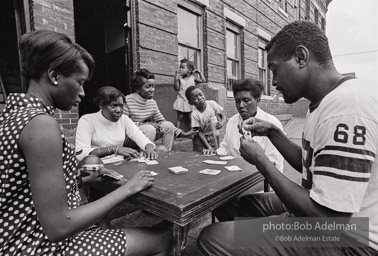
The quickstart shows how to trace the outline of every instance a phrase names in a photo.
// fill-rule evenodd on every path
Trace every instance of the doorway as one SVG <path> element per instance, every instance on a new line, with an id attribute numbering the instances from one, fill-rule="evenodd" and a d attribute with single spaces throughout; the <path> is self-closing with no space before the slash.
<path id="1" fill-rule="evenodd" d="M 15 0 L 11 1 L 3 1 L 0 10 L 0 38 L 3 38 L 0 41 L 0 109 L 3 107 L 6 97 L 9 93 L 25 93 L 27 89 L 25 79 L 21 76 L 20 67 L 20 61 L 18 49 L 18 41 L 21 35 L 30 30 L 30 26 L 29 5 L 28 1 L 20 0 Z"/>
<path id="2" fill-rule="evenodd" d="M 126 0 L 99 0 L 95 1 L 87 0 L 74 0 L 75 32 L 76 42 L 89 51 L 95 57 L 96 67 L 92 79 L 86 83 L 85 88 L 86 97 L 82 101 L 79 107 L 79 115 L 96 112 L 98 109 L 92 101 L 98 88 L 105 86 L 112 86 L 122 91 L 125 95 L 130 93 L 130 79 L 131 69 L 130 65 L 125 65 L 130 62 L 128 52 L 129 30 L 127 24 L 127 16 L 128 8 Z"/>

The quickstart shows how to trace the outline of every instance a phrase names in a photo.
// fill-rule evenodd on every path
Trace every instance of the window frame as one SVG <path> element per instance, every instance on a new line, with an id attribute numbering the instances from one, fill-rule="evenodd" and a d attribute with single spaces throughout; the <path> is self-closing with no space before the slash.
<path id="1" fill-rule="evenodd" d="M 305 20 L 310 20 L 311 16 L 310 18 L 311 14 L 311 2 L 310 0 L 306 0 L 305 5 Z"/>
<path id="2" fill-rule="evenodd" d="M 199 53 L 198 55 L 199 57 L 198 63 L 194 62 L 194 63 L 196 67 L 197 68 L 203 72 L 204 68 L 204 43 L 203 45 L 204 39 L 204 27 L 203 29 L 204 24 L 204 20 L 203 9 L 200 7 L 189 3 L 184 1 L 181 1 L 178 5 L 178 9 L 180 9 L 196 16 L 197 20 L 197 33 L 198 37 L 197 39 L 198 43 L 198 47 L 195 47 L 191 45 L 189 45 L 183 42 L 180 42 L 179 36 L 180 32 L 179 25 L 178 28 L 177 34 L 178 52 L 178 61 L 179 61 L 183 58 L 179 56 L 180 50 L 179 52 L 180 47 L 189 48 L 187 49 L 193 50 Z M 179 24 L 179 18 L 178 14 L 179 10 L 177 12 L 177 21 Z"/>
<path id="3" fill-rule="evenodd" d="M 295 0 L 294 5 L 294 13 L 295 11 L 294 18 L 295 20 L 299 20 L 301 19 L 300 14 L 301 16 L 301 3 L 300 5 L 301 1 L 299 0 Z"/>
<path id="4" fill-rule="evenodd" d="M 316 7 L 314 10 L 314 23 L 318 25 L 319 27 L 319 18 L 320 14 L 318 9 Z"/>
<path id="5" fill-rule="evenodd" d="M 229 97 L 233 97 L 232 86 L 232 82 L 230 85 L 229 80 L 234 80 L 241 79 L 242 77 L 242 48 L 241 50 L 242 45 L 241 40 L 242 42 L 242 33 L 243 29 L 231 21 L 227 19 L 225 28 L 226 32 L 225 36 L 226 48 L 226 84 L 227 96 Z M 228 56 L 227 55 L 227 30 L 231 31 L 232 33 L 236 34 L 236 54 L 237 59 L 232 58 Z M 237 72 L 236 76 L 229 76 L 228 67 L 227 63 L 228 61 L 229 60 L 237 62 Z"/>
<path id="6" fill-rule="evenodd" d="M 265 47 L 268 42 L 268 41 L 261 37 L 258 37 L 258 68 L 259 72 L 258 75 L 258 79 L 264 84 L 264 88 L 263 95 L 267 96 L 271 96 L 270 93 L 271 81 L 271 77 L 272 77 L 270 69 L 268 68 L 267 61 L 267 53 L 265 49 Z M 263 54 L 263 60 L 264 66 L 260 66 L 260 50 L 262 50 Z M 263 70 L 264 72 L 264 79 L 261 79 L 260 74 L 260 70 Z"/>

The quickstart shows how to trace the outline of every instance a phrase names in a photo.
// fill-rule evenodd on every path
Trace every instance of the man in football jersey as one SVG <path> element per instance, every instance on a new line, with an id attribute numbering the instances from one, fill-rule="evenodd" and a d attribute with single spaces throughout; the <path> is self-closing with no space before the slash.
<path id="1" fill-rule="evenodd" d="M 239 201 L 239 215 L 245 217 L 256 217 L 265 219 L 252 220 L 248 223 L 252 227 L 257 227 L 254 223 L 272 220 L 267 216 L 278 215 L 289 217 L 343 217 L 344 223 L 348 223 L 357 217 L 368 217 L 368 226 L 359 225 L 354 229 L 343 231 L 340 243 L 321 243 L 316 247 L 293 247 L 277 246 L 277 241 L 268 241 L 264 234 L 258 237 L 262 247 L 239 247 L 234 244 L 238 234 L 234 234 L 235 222 L 221 222 L 210 225 L 201 232 L 198 242 L 199 249 L 203 255 L 338 255 L 378 255 L 378 169 L 377 165 L 378 125 L 376 86 L 352 77 L 347 77 L 337 72 L 332 60 L 327 38 L 321 29 L 316 24 L 306 21 L 296 21 L 284 27 L 266 46 L 268 54 L 268 65 L 273 73 L 273 84 L 283 95 L 286 103 L 293 103 L 303 97 L 311 102 L 306 118 L 301 147 L 292 142 L 281 130 L 271 123 L 252 117 L 244 121 L 243 128 L 250 131 L 255 136 L 267 136 L 292 167 L 302 174 L 302 186 L 291 181 L 274 167 L 256 142 L 241 139 L 240 153 L 245 160 L 256 166 L 275 192 L 243 196 Z"/>

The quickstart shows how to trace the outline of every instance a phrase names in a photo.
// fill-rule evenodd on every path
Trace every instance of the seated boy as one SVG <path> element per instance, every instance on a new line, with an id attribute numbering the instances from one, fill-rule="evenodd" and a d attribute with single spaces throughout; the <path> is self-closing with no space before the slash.
<path id="1" fill-rule="evenodd" d="M 193 136 L 193 150 L 209 154 L 215 154 L 217 147 L 218 149 L 219 131 L 216 130 L 221 129 L 226 122 L 226 116 L 222 113 L 223 109 L 219 104 L 212 100 L 206 100 L 206 98 L 202 91 L 197 87 L 191 86 L 186 89 L 185 95 L 189 103 L 195 107 L 191 114 L 191 126 L 193 130 L 197 130 L 199 133 Z"/>

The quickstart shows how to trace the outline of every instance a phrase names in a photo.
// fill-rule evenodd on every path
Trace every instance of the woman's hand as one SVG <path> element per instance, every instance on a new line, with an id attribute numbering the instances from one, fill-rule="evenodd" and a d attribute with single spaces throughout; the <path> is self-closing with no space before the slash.
<path id="1" fill-rule="evenodd" d="M 139 152 L 137 150 L 127 147 L 122 147 L 118 148 L 118 149 L 116 153 L 119 155 L 121 155 L 125 157 L 126 158 L 135 158 L 139 157 Z"/>
<path id="2" fill-rule="evenodd" d="M 152 176 L 150 171 L 142 170 L 137 173 L 130 178 L 122 187 L 126 189 L 126 188 L 130 190 L 130 192 L 132 195 L 137 193 L 148 188 L 153 184 L 154 180 L 153 176 Z"/>
<path id="3" fill-rule="evenodd" d="M 153 160 L 157 159 L 158 155 L 154 148 L 153 144 L 147 144 L 145 148 L 145 151 L 143 153 L 145 158 L 146 157 L 148 159 Z"/>

